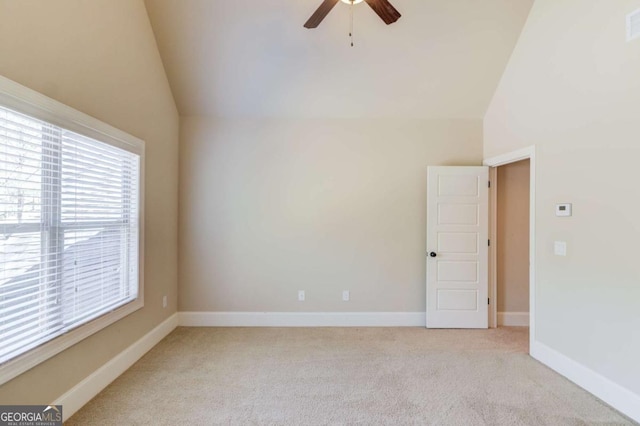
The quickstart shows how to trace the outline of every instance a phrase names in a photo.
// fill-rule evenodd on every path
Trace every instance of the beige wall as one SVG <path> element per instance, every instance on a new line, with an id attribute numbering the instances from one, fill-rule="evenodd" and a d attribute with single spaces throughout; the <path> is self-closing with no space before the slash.
<path id="1" fill-rule="evenodd" d="M 53 401 L 176 311 L 177 255 L 177 164 L 178 116 L 155 43 L 143 2 L 139 0 L 62 0 L 50 1 L 20 0 L 0 0 L 0 74 L 147 141 L 146 172 L 145 307 L 0 387 L 0 400 L 4 404 L 45 404 Z M 169 298 L 169 308 L 162 309 L 161 300 L 165 293 Z"/>
<path id="2" fill-rule="evenodd" d="M 389 311 L 408 312 L 425 310 L 425 273 L 426 173 L 428 165 L 476 165 L 481 162 L 481 121 L 359 120 L 221 120 L 181 117 L 180 210 L 180 277 L 179 310 L 184 311 Z M 351 290 L 351 302 L 341 302 L 341 290 Z M 306 290 L 306 303 L 297 302 L 297 290 Z"/>
<path id="3" fill-rule="evenodd" d="M 599 0 L 537 0 L 485 118 L 485 158 L 531 145 L 536 145 L 536 340 L 550 347 L 640 395 L 640 332 L 640 264 L 638 257 L 640 202 L 638 195 L 640 146 L 639 142 L 640 92 L 640 39 L 628 44 L 625 39 L 625 14 L 640 7 L 640 0 L 603 1 Z M 554 213 L 555 203 L 573 202 L 573 217 L 557 218 Z M 553 254 L 553 241 L 567 241 L 569 255 L 562 257 Z"/>
<path id="4" fill-rule="evenodd" d="M 498 195 L 497 222 L 497 306 L 498 312 L 529 312 L 529 185 L 530 163 L 529 159 L 497 167 L 497 191 Z"/>

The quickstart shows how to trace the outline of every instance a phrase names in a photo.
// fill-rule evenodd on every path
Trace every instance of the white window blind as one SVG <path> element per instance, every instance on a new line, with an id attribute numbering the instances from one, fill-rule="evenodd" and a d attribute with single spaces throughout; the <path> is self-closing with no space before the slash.
<path id="1" fill-rule="evenodd" d="M 136 299 L 138 294 L 140 155 L 133 153 L 0 106 L 0 364 L 8 361 L 52 339 Z"/>

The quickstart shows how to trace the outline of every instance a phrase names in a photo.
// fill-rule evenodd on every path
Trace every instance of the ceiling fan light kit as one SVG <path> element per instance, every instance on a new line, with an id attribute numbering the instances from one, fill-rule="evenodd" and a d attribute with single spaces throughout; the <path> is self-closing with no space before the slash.
<path id="1" fill-rule="evenodd" d="M 339 1 L 341 1 L 351 6 L 365 1 L 382 20 L 388 25 L 397 21 L 401 16 L 401 15 L 388 0 L 324 0 L 321 4 L 304 25 L 304 27 L 309 29 L 317 27 Z M 352 36 L 352 31 L 349 35 Z"/>

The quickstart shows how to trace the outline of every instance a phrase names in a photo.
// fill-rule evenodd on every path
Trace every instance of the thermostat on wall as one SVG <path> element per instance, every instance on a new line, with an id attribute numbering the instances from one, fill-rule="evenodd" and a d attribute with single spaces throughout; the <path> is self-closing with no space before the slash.
<path id="1" fill-rule="evenodd" d="M 556 216 L 563 217 L 572 216 L 572 204 L 568 203 L 564 203 L 566 204 L 557 204 L 556 207 Z"/>

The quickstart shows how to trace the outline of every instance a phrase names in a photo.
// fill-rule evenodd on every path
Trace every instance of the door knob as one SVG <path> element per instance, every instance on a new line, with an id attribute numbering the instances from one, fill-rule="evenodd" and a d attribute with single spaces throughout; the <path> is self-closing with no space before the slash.
<path id="1" fill-rule="evenodd" d="M 431 257 L 435 257 L 438 255 L 434 252 L 430 252 L 429 255 Z"/>

